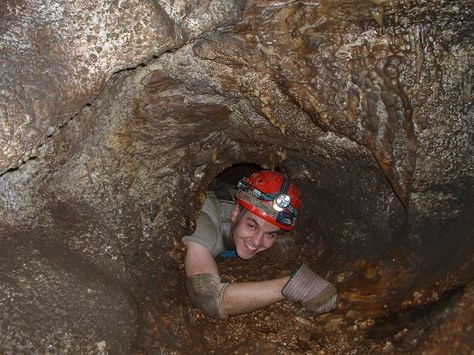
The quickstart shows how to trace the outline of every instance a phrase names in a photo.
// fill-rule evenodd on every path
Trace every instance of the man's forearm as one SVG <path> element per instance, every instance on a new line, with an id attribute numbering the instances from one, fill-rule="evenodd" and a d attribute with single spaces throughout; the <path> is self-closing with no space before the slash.
<path id="1" fill-rule="evenodd" d="M 277 279 L 253 282 L 239 282 L 231 283 L 225 288 L 222 304 L 223 315 L 232 315 L 250 312 L 255 310 L 285 299 L 281 292 L 282 289 L 289 280 L 289 276 L 288 276 Z"/>

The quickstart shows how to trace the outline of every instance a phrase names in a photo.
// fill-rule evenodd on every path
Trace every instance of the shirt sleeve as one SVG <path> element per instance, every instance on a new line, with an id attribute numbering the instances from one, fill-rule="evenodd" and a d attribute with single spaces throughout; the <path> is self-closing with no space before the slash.
<path id="1" fill-rule="evenodd" d="M 224 250 L 223 240 L 220 222 L 219 204 L 217 199 L 213 193 L 208 193 L 204 204 L 197 221 L 194 233 L 189 236 L 185 236 L 182 240 L 184 243 L 191 241 L 196 243 L 206 248 L 211 254 L 214 257 Z"/>

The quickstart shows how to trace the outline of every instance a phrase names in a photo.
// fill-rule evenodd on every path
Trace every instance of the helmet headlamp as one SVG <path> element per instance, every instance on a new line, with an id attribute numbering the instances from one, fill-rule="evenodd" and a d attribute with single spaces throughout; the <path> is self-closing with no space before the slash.
<path id="1" fill-rule="evenodd" d="M 292 226 L 296 218 L 297 212 L 295 208 L 291 204 L 291 198 L 288 193 L 289 179 L 285 176 L 281 189 L 275 193 L 265 193 L 251 186 L 243 179 L 239 181 L 237 187 L 240 192 L 243 193 L 252 199 L 252 198 L 256 199 L 254 203 L 247 201 L 253 205 L 257 205 L 257 201 L 267 201 L 268 205 L 260 202 L 262 210 L 266 211 L 275 218 L 276 221 L 286 226 Z M 240 198 L 246 199 L 242 194 Z"/>
<path id="2" fill-rule="evenodd" d="M 289 206 L 290 206 L 291 200 L 289 195 L 285 193 L 280 193 L 276 195 L 272 202 L 272 206 L 275 210 L 280 211 L 282 211 Z"/>

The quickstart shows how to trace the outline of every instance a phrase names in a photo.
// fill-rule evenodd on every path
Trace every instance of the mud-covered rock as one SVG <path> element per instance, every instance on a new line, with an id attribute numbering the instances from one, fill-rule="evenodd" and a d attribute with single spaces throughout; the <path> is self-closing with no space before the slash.
<path id="1" fill-rule="evenodd" d="M 128 353 L 135 339 L 140 318 L 135 298 L 110 272 L 95 267 L 65 245 L 50 242 L 42 230 L 25 228 L 10 231 L 3 229 L 0 256 L 2 281 L 0 287 L 1 320 L 0 325 L 0 350 L 6 354 L 43 352 L 68 353 Z"/>
<path id="2" fill-rule="evenodd" d="M 472 7 L 468 0 L 450 3 L 398 1 L 243 2 L 209 1 L 108 2 L 55 4 L 7 3 L 2 9 L 1 34 L 2 48 L 0 158 L 0 226 L 2 269 L 0 280 L 2 351 L 14 353 L 25 350 L 110 353 L 268 352 L 287 353 L 357 351 L 372 353 L 428 348 L 427 342 L 446 330 L 442 324 L 457 324 L 456 316 L 443 318 L 442 314 L 456 308 L 460 299 L 470 303 L 473 270 L 474 179 L 472 81 Z M 183 286 L 181 236 L 191 233 L 209 183 L 228 167 L 236 175 L 249 165 L 287 172 L 301 187 L 302 209 L 292 243 L 251 262 L 225 261 L 221 264 L 223 278 L 230 281 L 256 280 L 289 274 L 302 260 L 339 287 L 342 306 L 333 314 L 318 318 L 287 302 L 225 321 L 207 320 L 189 305 Z M 371 338 L 371 329 L 387 316 L 425 304 L 441 305 L 404 329 Z M 435 303 L 451 290 L 467 295 Z M 466 341 L 455 329 L 451 339 Z"/>

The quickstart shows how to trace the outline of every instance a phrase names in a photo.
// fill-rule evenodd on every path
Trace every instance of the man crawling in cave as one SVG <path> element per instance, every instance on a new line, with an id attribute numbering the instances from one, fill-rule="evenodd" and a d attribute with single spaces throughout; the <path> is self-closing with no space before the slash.
<path id="1" fill-rule="evenodd" d="M 185 261 L 186 289 L 193 305 L 203 311 L 207 316 L 220 319 L 233 315 L 250 312 L 285 299 L 301 303 L 306 310 L 320 314 L 331 311 L 338 306 L 338 295 L 335 287 L 312 271 L 306 264 L 301 265 L 292 275 L 266 281 L 222 283 L 220 278 L 218 268 L 214 258 L 223 253 L 233 252 L 242 259 L 247 260 L 273 246 L 277 238 L 284 238 L 284 233 L 293 230 L 297 216 L 297 211 L 300 206 L 299 194 L 296 186 L 286 175 L 276 172 L 262 170 L 240 180 L 233 201 L 219 200 L 213 192 L 208 192 L 194 233 L 183 238 L 183 242 L 187 247 Z"/>

